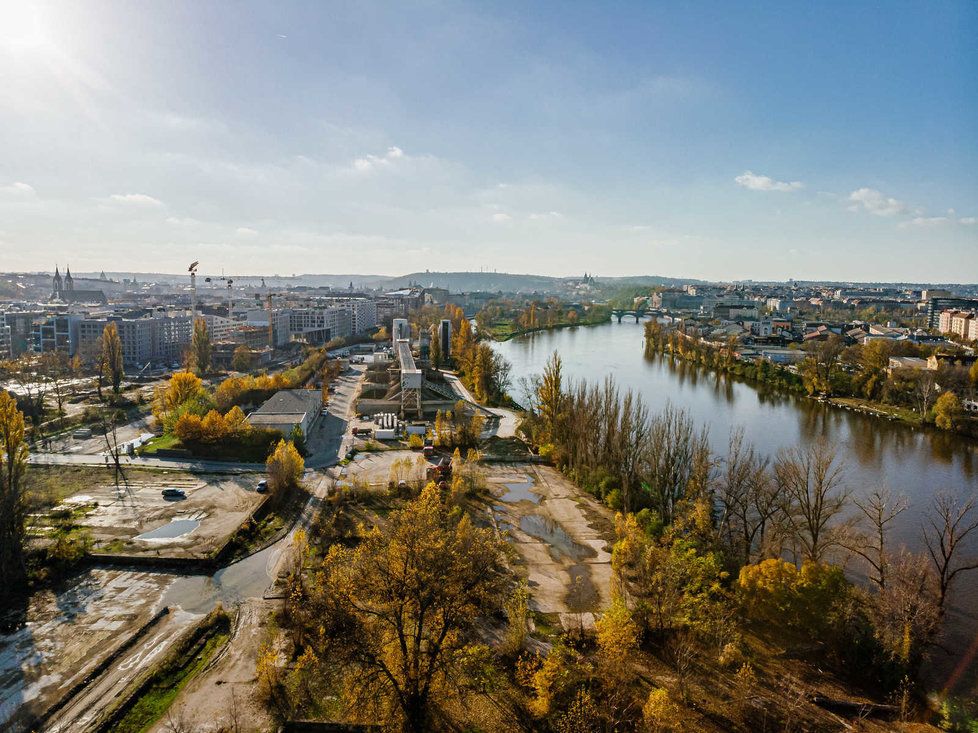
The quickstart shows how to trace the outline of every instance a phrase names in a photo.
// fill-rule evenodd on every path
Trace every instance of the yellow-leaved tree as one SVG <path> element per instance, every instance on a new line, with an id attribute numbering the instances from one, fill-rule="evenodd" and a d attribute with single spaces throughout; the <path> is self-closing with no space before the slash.
<path id="1" fill-rule="evenodd" d="M 25 427 L 24 416 L 17 407 L 15 399 L 5 390 L 0 389 L 0 583 L 6 592 L 22 588 L 26 582 L 25 546 L 27 541 L 26 524 L 29 509 L 24 478 L 27 466 L 28 448 L 25 438 Z"/>
<path id="2" fill-rule="evenodd" d="M 304 471 L 304 460 L 293 444 L 282 439 L 266 461 L 266 465 L 269 487 L 273 493 L 297 487 Z"/>
<path id="3" fill-rule="evenodd" d="M 429 484 L 416 499 L 389 515 L 383 527 L 373 527 L 355 549 L 334 543 L 325 559 L 309 598 L 298 609 L 321 666 L 320 673 L 342 681 L 343 701 L 354 717 L 399 727 L 406 732 L 419 733 L 433 729 L 432 711 L 459 692 L 467 673 L 472 635 L 479 620 L 498 611 L 508 581 L 503 573 L 502 544 L 490 529 L 476 528 L 467 516 L 446 505 L 434 484 Z"/>
<path id="4" fill-rule="evenodd" d="M 182 405 L 189 402 L 206 400 L 207 394 L 202 382 L 199 377 L 190 372 L 183 371 L 175 373 L 165 386 L 158 386 L 155 392 L 152 408 L 154 417 L 165 429 L 172 429 L 171 420 L 175 422 L 177 416 L 175 414 Z"/>

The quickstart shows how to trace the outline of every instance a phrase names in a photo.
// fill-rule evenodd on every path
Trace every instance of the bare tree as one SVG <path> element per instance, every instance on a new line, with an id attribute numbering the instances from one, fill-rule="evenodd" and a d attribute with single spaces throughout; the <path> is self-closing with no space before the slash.
<path id="1" fill-rule="evenodd" d="M 936 374 L 934 371 L 927 369 L 915 374 L 914 387 L 913 392 L 917 408 L 922 417 L 926 415 L 934 401 L 940 392 Z"/>
<path id="2" fill-rule="evenodd" d="M 939 605 L 943 614 L 947 599 L 954 582 L 959 575 L 978 568 L 978 554 L 969 551 L 969 538 L 978 527 L 978 512 L 976 508 L 976 497 L 972 496 L 963 502 L 959 502 L 944 491 L 935 495 L 933 507 L 924 520 L 923 539 L 937 576 Z"/>
<path id="3" fill-rule="evenodd" d="M 874 490 L 866 500 L 853 499 L 853 503 L 861 513 L 860 519 L 869 526 L 868 531 L 856 534 L 850 541 L 846 542 L 846 547 L 866 561 L 874 574 L 870 579 L 881 589 L 886 587 L 889 554 L 887 544 L 887 536 L 890 524 L 909 507 L 906 497 L 894 497 L 889 489 L 884 487 Z"/>
<path id="4" fill-rule="evenodd" d="M 791 530 L 792 539 L 800 546 L 804 559 L 814 562 L 821 562 L 829 549 L 839 544 L 838 518 L 850 494 L 843 486 L 844 469 L 833 448 L 823 441 L 818 441 L 806 449 L 797 448 L 780 450 L 775 463 L 775 473 L 781 498 L 781 511 Z"/>
<path id="5" fill-rule="evenodd" d="M 916 670 L 926 649 L 934 640 L 939 630 L 941 615 L 934 572 L 927 557 L 902 550 L 888 558 L 886 563 L 888 579 L 887 584 L 879 587 L 868 606 L 876 636 L 883 647 L 894 659 L 898 659 L 912 671 Z"/>
<path id="6" fill-rule="evenodd" d="M 752 444 L 744 439 L 744 431 L 741 426 L 731 431 L 728 446 L 728 453 L 720 472 L 717 495 L 722 510 L 721 525 L 726 528 L 728 542 L 732 549 L 736 549 L 745 564 L 749 562 L 756 546 L 762 545 L 769 522 L 778 510 L 777 494 L 774 490 L 774 484 L 768 471 L 769 459 L 757 455 Z"/>

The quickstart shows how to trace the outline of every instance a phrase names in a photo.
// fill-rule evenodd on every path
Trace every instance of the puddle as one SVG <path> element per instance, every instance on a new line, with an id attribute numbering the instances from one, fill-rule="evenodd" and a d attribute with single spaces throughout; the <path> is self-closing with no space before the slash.
<path id="1" fill-rule="evenodd" d="M 550 517 L 535 514 L 523 516 L 520 520 L 519 525 L 523 532 L 546 543 L 552 557 L 557 561 L 564 559 L 577 563 L 597 556 L 596 551 L 591 547 L 577 543 Z"/>
<path id="2" fill-rule="evenodd" d="M 502 497 L 502 501 L 509 503 L 515 503 L 521 501 L 529 501 L 534 504 L 538 504 L 542 498 L 540 494 L 533 491 L 534 483 L 528 479 L 521 482 L 503 483 L 508 492 Z"/>
<path id="3" fill-rule="evenodd" d="M 172 539 L 177 538 L 190 533 L 200 526 L 200 519 L 184 519 L 175 519 L 170 522 L 155 529 L 137 536 L 135 539 L 140 540 L 151 540 Z"/>

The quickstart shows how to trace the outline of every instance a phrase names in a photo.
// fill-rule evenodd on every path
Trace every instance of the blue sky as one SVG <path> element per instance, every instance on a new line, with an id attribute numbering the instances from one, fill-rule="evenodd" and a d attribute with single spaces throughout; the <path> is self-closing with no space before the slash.
<path id="1" fill-rule="evenodd" d="M 956 3 L 299 3 L 31 3 L 0 2 L 0 269 L 49 269 L 68 260 L 76 270 L 181 270 L 195 258 L 209 271 L 402 273 L 420 269 L 480 269 L 557 274 L 656 274 L 724 279 L 815 278 L 878 280 L 975 281 L 978 269 L 978 3 Z"/>

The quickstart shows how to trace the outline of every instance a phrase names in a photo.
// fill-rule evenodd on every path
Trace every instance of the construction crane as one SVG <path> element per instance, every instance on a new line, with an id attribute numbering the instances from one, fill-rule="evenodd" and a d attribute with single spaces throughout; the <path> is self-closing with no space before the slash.
<path id="1" fill-rule="evenodd" d="M 228 317 L 229 319 L 233 318 L 233 296 L 232 289 L 233 279 L 222 276 L 217 277 L 206 277 L 204 282 L 210 283 L 215 280 L 226 281 L 228 293 Z"/>
<path id="2" fill-rule="evenodd" d="M 195 261 L 189 265 L 188 272 L 190 273 L 191 287 L 191 296 L 192 320 L 196 321 L 196 271 L 200 261 Z"/>
<path id="3" fill-rule="evenodd" d="M 273 311 L 273 296 L 280 295 L 267 291 L 265 298 L 265 308 L 267 313 L 268 325 L 268 345 L 270 349 L 275 349 L 274 334 Z M 255 296 L 256 305 L 261 302 L 261 296 L 256 293 Z"/>

